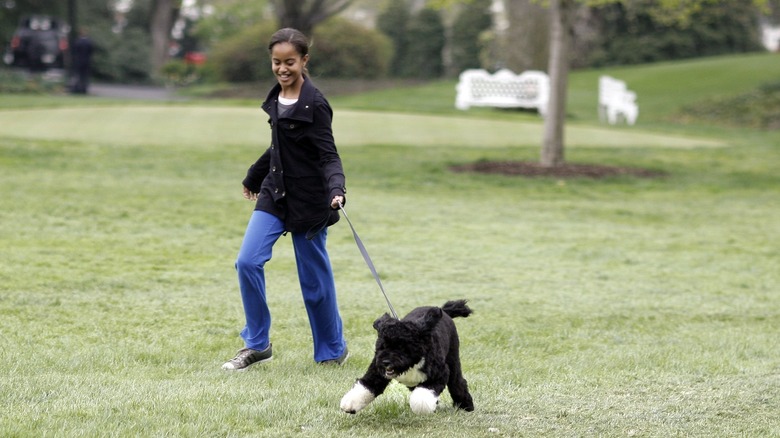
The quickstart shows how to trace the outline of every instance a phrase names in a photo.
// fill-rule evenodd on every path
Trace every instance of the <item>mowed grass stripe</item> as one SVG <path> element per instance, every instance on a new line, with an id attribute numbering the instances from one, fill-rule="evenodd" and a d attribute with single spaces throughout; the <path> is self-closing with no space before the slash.
<path id="1" fill-rule="evenodd" d="M 60 140 L 104 144 L 154 144 L 188 148 L 220 145 L 265 145 L 271 140 L 265 114 L 258 108 L 187 106 L 112 106 L 0 111 L 0 135 L 33 140 Z M 334 117 L 334 134 L 339 147 L 391 144 L 402 144 L 418 146 L 503 147 L 511 146 L 539 146 L 542 140 L 542 123 L 508 120 L 495 120 L 448 116 L 370 112 L 336 109 Z M 683 148 L 725 146 L 723 142 L 714 139 L 661 134 L 620 127 L 598 127 L 568 124 L 566 134 L 566 145 L 573 147 L 660 147 Z"/>

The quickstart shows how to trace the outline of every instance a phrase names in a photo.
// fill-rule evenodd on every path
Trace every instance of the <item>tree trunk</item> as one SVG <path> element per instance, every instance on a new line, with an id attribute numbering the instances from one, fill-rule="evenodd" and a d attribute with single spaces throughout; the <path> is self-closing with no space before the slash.
<path id="1" fill-rule="evenodd" d="M 541 159 L 541 165 L 550 167 L 564 164 L 564 133 L 569 65 L 569 43 L 572 11 L 574 7 L 574 0 L 550 0 L 550 53 L 548 71 L 550 78 L 550 92 L 548 108 L 544 123 L 544 129 Z"/>
<path id="2" fill-rule="evenodd" d="M 153 0 L 152 4 L 149 28 L 152 41 L 152 50 L 151 57 L 152 73 L 156 75 L 160 70 L 168 58 L 168 52 L 170 40 L 170 33 L 173 25 L 178 16 L 178 11 L 180 6 L 181 0 Z"/>
<path id="3" fill-rule="evenodd" d="M 351 4 L 354 0 L 271 0 L 272 5 L 280 28 L 292 27 L 298 30 L 308 36 L 312 35 L 314 27 L 328 18 L 341 12 Z"/>

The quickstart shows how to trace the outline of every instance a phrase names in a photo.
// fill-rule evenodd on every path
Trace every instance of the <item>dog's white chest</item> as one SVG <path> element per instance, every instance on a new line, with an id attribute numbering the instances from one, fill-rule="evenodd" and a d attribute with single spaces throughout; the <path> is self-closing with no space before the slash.
<path id="1" fill-rule="evenodd" d="M 395 380 L 404 385 L 411 388 L 416 386 L 426 381 L 427 379 L 427 375 L 421 371 L 421 370 L 425 363 L 424 358 L 420 362 L 402 374 L 396 377 Z"/>

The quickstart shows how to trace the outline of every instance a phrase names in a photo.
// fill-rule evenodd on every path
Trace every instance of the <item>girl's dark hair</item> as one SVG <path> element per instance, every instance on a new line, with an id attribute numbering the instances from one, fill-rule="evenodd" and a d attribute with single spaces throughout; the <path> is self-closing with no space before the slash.
<path id="1" fill-rule="evenodd" d="M 277 31 L 272 35 L 268 48 L 270 53 L 276 44 L 285 42 L 290 43 L 302 57 L 307 55 L 309 50 L 309 42 L 306 36 L 301 32 L 296 29 L 290 28 L 284 28 Z"/>

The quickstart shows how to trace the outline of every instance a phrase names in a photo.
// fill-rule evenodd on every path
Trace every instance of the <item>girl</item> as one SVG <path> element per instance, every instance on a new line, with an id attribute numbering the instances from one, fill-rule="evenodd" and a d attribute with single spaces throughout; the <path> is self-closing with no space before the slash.
<path id="1" fill-rule="evenodd" d="M 236 264 L 246 323 L 241 333 L 245 346 L 235 357 L 222 366 L 227 370 L 245 370 L 251 365 L 273 359 L 270 337 L 271 316 L 267 305 L 264 265 L 271 259 L 273 245 L 282 234 L 291 233 L 300 285 L 313 337 L 315 362 L 342 365 L 348 357 L 348 353 L 337 303 L 334 277 L 326 249 L 327 227 L 339 220 L 338 208 L 345 203 L 345 176 L 332 134 L 332 110 L 327 100 L 308 78 L 306 66 L 309 59 L 307 38 L 296 29 L 284 28 L 273 34 L 269 46 L 273 72 L 278 82 L 269 93 L 261 108 L 268 114 L 272 134 L 270 146 L 249 169 L 243 183 L 243 196 L 257 204 L 249 221 Z"/>

